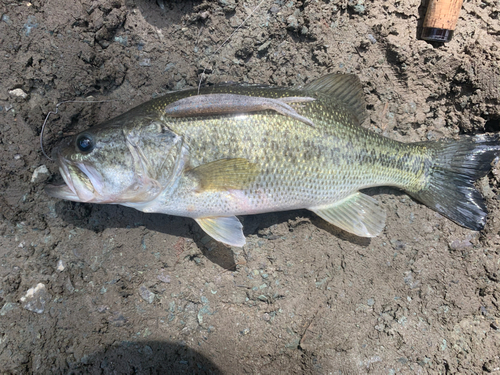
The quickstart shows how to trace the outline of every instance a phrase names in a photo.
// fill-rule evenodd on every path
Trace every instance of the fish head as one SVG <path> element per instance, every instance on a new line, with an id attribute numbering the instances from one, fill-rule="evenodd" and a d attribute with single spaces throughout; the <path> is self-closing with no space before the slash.
<path id="1" fill-rule="evenodd" d="M 168 129 L 163 124 L 145 119 L 132 125 L 117 118 L 104 125 L 91 128 L 64 141 L 54 150 L 53 155 L 59 166 L 59 170 L 64 180 L 64 184 L 46 186 L 47 195 L 57 198 L 79 202 L 129 204 L 149 202 L 157 196 L 171 177 L 177 160 L 179 137 Z"/>

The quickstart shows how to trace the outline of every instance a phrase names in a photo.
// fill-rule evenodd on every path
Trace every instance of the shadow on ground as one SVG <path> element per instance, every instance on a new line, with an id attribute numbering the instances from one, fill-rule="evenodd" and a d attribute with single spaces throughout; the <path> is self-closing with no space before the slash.
<path id="1" fill-rule="evenodd" d="M 236 266 L 234 255 L 231 248 L 214 240 L 203 232 L 193 219 L 162 214 L 147 214 L 134 209 L 116 205 L 95 205 L 61 201 L 56 204 L 57 215 L 64 221 L 77 227 L 99 232 L 109 228 L 130 228 L 142 226 L 150 230 L 178 237 L 191 238 L 196 244 L 206 258 L 212 262 L 227 270 L 234 270 Z M 255 234 L 260 237 L 269 239 L 273 234 L 266 234 L 273 225 L 294 221 L 298 218 L 303 218 L 311 222 L 319 228 L 333 234 L 340 239 L 364 247 L 369 246 L 371 239 L 358 237 L 342 230 L 324 221 L 308 210 L 293 210 L 295 211 L 274 212 L 265 214 L 242 216 L 241 219 L 244 226 L 244 237 Z M 389 188 L 375 188 L 364 191 L 368 194 L 375 197 L 379 194 L 387 193 L 399 195 L 404 194 Z"/>
<path id="2" fill-rule="evenodd" d="M 70 374 L 185 374 L 223 374 L 212 361 L 183 343 L 175 343 L 159 341 L 144 341 L 138 342 L 124 341 L 117 345 L 111 345 L 104 350 L 82 358 L 78 364 L 70 364 L 70 369 L 61 369 L 61 371 Z"/>

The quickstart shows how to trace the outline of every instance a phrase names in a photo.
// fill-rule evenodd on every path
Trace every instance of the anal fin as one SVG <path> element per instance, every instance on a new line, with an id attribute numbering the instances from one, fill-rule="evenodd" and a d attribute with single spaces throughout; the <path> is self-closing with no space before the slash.
<path id="1" fill-rule="evenodd" d="M 385 226 L 386 213 L 379 205 L 377 200 L 365 194 L 357 192 L 333 204 L 317 207 L 309 208 L 309 209 L 328 222 L 346 231 L 361 237 L 375 237 L 380 234 Z"/>
<path id="2" fill-rule="evenodd" d="M 243 227 L 237 216 L 231 216 L 229 217 L 213 217 L 197 218 L 195 219 L 202 229 L 209 235 L 216 240 L 231 246 L 242 247 L 246 242 L 242 229 Z"/>

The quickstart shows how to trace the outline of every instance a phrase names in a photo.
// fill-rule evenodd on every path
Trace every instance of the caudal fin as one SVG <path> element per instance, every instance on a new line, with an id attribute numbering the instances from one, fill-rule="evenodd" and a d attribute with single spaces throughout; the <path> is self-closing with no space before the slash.
<path id="1" fill-rule="evenodd" d="M 415 198 L 444 216 L 465 227 L 478 231 L 483 229 L 486 222 L 487 210 L 482 196 L 473 185 L 476 180 L 485 176 L 491 168 L 491 163 L 500 152 L 500 142 L 499 135 L 485 135 L 474 137 L 464 137 L 457 141 L 447 141 L 432 143 L 426 141 L 425 146 L 429 148 L 433 155 L 433 165 L 427 179 L 426 187 L 418 192 L 411 193 Z"/>

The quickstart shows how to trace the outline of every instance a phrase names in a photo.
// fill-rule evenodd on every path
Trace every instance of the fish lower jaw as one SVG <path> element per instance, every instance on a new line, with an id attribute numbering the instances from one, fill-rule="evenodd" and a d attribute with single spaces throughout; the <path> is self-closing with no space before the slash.
<path id="1" fill-rule="evenodd" d="M 71 189 L 68 185 L 64 184 L 62 185 L 47 185 L 45 188 L 45 192 L 50 196 L 54 198 L 62 199 L 67 200 L 78 202 L 84 202 L 76 193 L 75 191 Z"/>

